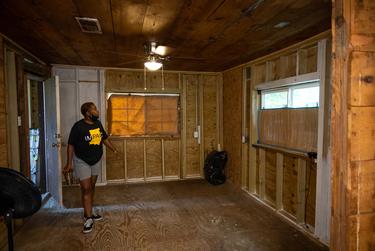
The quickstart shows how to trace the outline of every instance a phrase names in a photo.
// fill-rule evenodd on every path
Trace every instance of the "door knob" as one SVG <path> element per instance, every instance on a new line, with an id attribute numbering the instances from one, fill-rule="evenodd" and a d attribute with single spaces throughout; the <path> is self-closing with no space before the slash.
<path id="1" fill-rule="evenodd" d="M 52 143 L 52 147 L 56 147 L 61 146 L 61 143 Z"/>

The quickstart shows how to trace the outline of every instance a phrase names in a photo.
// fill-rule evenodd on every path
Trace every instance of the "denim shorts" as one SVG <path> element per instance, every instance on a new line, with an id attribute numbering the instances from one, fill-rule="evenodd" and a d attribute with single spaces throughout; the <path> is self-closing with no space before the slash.
<path id="1" fill-rule="evenodd" d="M 98 176 L 101 172 L 102 162 L 101 160 L 96 163 L 97 164 L 91 165 L 87 164 L 86 162 L 79 158 L 74 155 L 73 156 L 73 171 L 74 177 L 80 180 L 84 180 L 91 177 L 92 176 Z"/>

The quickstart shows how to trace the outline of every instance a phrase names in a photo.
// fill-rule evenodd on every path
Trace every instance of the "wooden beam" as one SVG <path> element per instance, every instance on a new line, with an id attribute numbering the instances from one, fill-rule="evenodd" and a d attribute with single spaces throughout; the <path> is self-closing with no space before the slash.
<path id="1" fill-rule="evenodd" d="M 303 158 L 298 158 L 298 172 L 297 185 L 298 189 L 297 200 L 297 218 L 296 216 L 297 223 L 304 223 L 305 213 L 305 209 L 306 189 L 306 160 L 302 159 Z"/>
<path id="2" fill-rule="evenodd" d="M 318 70 L 320 77 L 320 94 L 319 107 L 318 130 L 317 151 L 318 149 L 317 158 L 316 196 L 315 225 L 314 231 L 316 236 L 324 243 L 328 245 L 329 241 L 330 210 L 329 210 L 331 203 L 330 199 L 331 190 L 330 177 L 326 174 L 331 172 L 329 146 L 330 145 L 329 138 L 329 126 L 330 111 L 329 107 L 330 97 L 329 97 L 331 86 L 330 88 L 331 72 L 331 40 L 324 39 L 319 42 L 318 47 Z"/>
<path id="3" fill-rule="evenodd" d="M 260 198 L 264 200 L 265 196 L 265 180 L 266 156 L 266 150 L 260 148 L 259 151 L 259 176 L 260 190 L 259 192 Z"/>
<path id="4" fill-rule="evenodd" d="M 123 141 L 123 145 L 124 153 L 123 151 L 124 161 L 124 178 L 126 182 L 128 179 L 127 161 L 127 141 L 125 138 Z"/>
<path id="5" fill-rule="evenodd" d="M 283 162 L 284 162 L 283 158 L 283 154 L 279 153 L 277 153 L 276 166 L 276 209 L 279 210 L 283 209 L 282 197 L 283 191 L 282 184 L 283 186 Z"/>
<path id="6" fill-rule="evenodd" d="M 187 174 L 187 162 L 186 164 L 187 159 L 186 157 L 187 151 L 186 147 L 187 137 L 187 130 L 186 132 L 187 124 L 186 116 L 187 112 L 187 104 L 186 100 L 187 84 L 187 80 L 186 75 L 182 75 L 182 82 L 180 82 L 180 86 L 182 86 L 182 97 L 181 95 L 182 103 L 182 116 L 183 120 L 181 124 L 183 125 L 182 128 L 181 132 L 182 138 L 181 143 L 182 151 L 182 163 L 181 168 L 182 166 L 181 174 L 181 178 L 185 178 Z"/>
<path id="7" fill-rule="evenodd" d="M 250 139 L 251 147 L 249 147 L 249 193 L 256 193 L 256 167 L 257 163 L 256 148 L 252 145 L 258 143 L 259 138 L 258 131 L 258 110 L 260 106 L 260 100 L 259 95 L 254 86 L 257 72 L 255 71 L 254 67 L 251 67 L 251 85 L 250 92 L 251 90 L 250 120 L 250 136 L 249 134 Z"/>
<path id="8" fill-rule="evenodd" d="M 201 177 L 205 177 L 204 176 L 203 170 L 205 158 L 204 160 L 205 142 L 205 132 L 204 113 L 205 105 L 204 98 L 203 79 L 202 75 L 199 75 L 198 82 L 198 94 L 197 92 L 198 98 L 198 108 L 197 106 L 199 117 L 199 136 L 200 146 L 199 144 L 200 150 L 199 149 L 200 156 L 200 173 Z"/>
<path id="9" fill-rule="evenodd" d="M 161 151 L 162 157 L 161 155 L 162 163 L 162 178 L 164 181 L 165 177 L 165 152 L 164 143 L 164 139 L 161 139 Z"/>
<path id="10" fill-rule="evenodd" d="M 330 249 L 343 251 L 352 250 L 375 250 L 375 228 L 375 208 L 368 204 L 367 193 L 363 191 L 372 190 L 375 184 L 375 179 L 368 179 L 362 174 L 367 163 L 372 162 L 375 158 L 371 151 L 373 146 L 371 131 L 375 131 L 375 123 L 372 115 L 375 105 L 367 102 L 369 94 L 374 92 L 375 85 L 374 66 L 370 63 L 375 55 L 375 28 L 373 20 L 375 13 L 375 6 L 374 1 L 339 0 L 333 2 L 333 61 L 332 128 L 335 128 L 332 132 L 332 203 L 331 236 Z"/>

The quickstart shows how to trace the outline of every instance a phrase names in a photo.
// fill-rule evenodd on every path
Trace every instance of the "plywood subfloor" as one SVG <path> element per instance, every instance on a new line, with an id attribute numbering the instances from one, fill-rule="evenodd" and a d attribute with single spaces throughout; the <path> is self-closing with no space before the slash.
<path id="1" fill-rule="evenodd" d="M 80 204 L 78 187 L 64 188 L 65 204 L 72 208 L 44 208 L 31 218 L 15 236 L 15 250 L 164 250 L 303 250 L 327 250 L 314 242 L 244 193 L 234 189 L 231 185 L 213 186 L 202 180 L 124 185 L 110 185 L 103 187 L 98 187 L 97 193 L 98 211 L 105 217 L 102 222 L 95 223 L 93 232 L 85 235 L 81 233 L 82 225 L 81 215 L 83 209 L 77 208 Z"/>

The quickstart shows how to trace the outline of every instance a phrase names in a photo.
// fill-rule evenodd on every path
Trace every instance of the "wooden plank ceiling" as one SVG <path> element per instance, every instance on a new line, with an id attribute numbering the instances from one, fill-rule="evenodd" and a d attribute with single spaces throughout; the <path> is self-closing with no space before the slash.
<path id="1" fill-rule="evenodd" d="M 143 68 L 142 62 L 145 56 L 143 46 L 145 42 L 154 41 L 174 48 L 169 62 L 165 62 L 165 70 L 221 71 L 292 44 L 329 29 L 331 22 L 331 0 L 325 0 L 201 0 L 197 1 L 185 0 L 79 0 L 17 0 L 7 1 L 0 1 L 0 32 L 13 40 L 48 63 L 113 67 Z M 94 34 L 82 33 L 75 19 L 77 16 L 98 18 L 104 34 Z M 283 28 L 274 28 L 282 21 L 290 24 Z"/>

